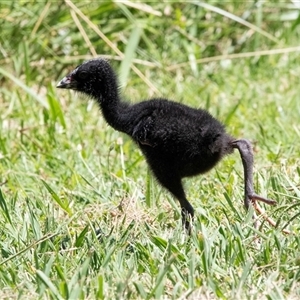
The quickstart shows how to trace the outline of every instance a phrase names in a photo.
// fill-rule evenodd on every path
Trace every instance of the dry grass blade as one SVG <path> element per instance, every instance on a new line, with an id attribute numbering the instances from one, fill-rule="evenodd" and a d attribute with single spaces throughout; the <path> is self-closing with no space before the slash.
<path id="1" fill-rule="evenodd" d="M 40 16 L 33 29 L 31 33 L 32 36 L 35 35 L 43 20 L 46 16 L 48 12 L 51 5 L 51 4 L 50 0 L 45 6 Z"/>
<path id="2" fill-rule="evenodd" d="M 106 44 L 115 52 L 120 56 L 123 57 L 124 55 L 115 45 L 115 44 L 110 41 L 95 24 L 92 22 L 90 20 L 85 14 L 83 14 L 81 10 L 77 8 L 77 7 L 73 2 L 69 0 L 65 0 L 65 2 L 71 9 L 75 11 L 78 16 L 87 23 L 89 27 L 93 29 Z"/>
<path id="3" fill-rule="evenodd" d="M 117 2 L 139 10 L 157 16 L 161 17 L 162 15 L 162 13 L 161 12 L 154 9 L 150 6 L 144 3 L 135 3 L 130 1 L 124 0 L 118 0 Z M 115 0 L 114 2 L 116 2 Z"/>
<path id="4" fill-rule="evenodd" d="M 119 50 L 116 45 L 109 40 L 103 33 L 94 23 L 90 21 L 90 19 L 79 10 L 73 2 L 69 0 L 65 0 L 65 3 L 75 11 L 77 15 L 81 17 L 88 25 L 90 27 L 99 35 L 101 39 L 103 39 L 106 44 L 115 52 L 121 57 L 124 58 L 124 53 Z M 132 65 L 132 69 L 148 86 L 151 90 L 151 91 L 156 93 L 159 94 L 158 90 L 146 76 L 142 74 L 142 73 L 136 66 Z"/>
<path id="5" fill-rule="evenodd" d="M 91 55 L 75 55 L 73 56 L 67 56 L 63 58 L 63 61 L 66 62 L 78 62 L 78 60 L 88 60 L 93 58 L 93 56 Z M 156 67 L 159 68 L 162 66 L 157 63 L 155 63 L 148 61 L 135 58 L 133 58 L 132 62 L 136 64 L 138 64 L 149 67 L 154 68 Z M 100 56 L 109 60 L 122 61 L 123 57 L 122 57 L 115 55 L 102 55 Z M 38 65 L 41 63 L 38 61 L 33 61 L 32 60 L 31 65 Z M 1 60 L 0 62 L 1 64 Z"/>
<path id="6" fill-rule="evenodd" d="M 40 239 L 32 243 L 28 246 L 15 254 L 0 262 L 0 266 L 7 263 L 9 261 L 17 257 L 28 250 L 40 244 L 45 241 L 50 239 L 58 235 L 58 233 L 52 233 L 54 234 L 48 233 Z"/>
<path id="7" fill-rule="evenodd" d="M 279 43 L 279 40 L 267 32 L 256 26 L 235 15 L 224 10 L 206 3 L 200 2 L 199 3 L 195 3 L 195 4 L 204 8 L 215 12 L 226 17 L 235 21 L 243 25 L 260 34 L 266 37 L 274 42 Z"/>
<path id="8" fill-rule="evenodd" d="M 97 57 L 97 53 L 90 40 L 81 24 L 78 18 L 77 17 L 76 13 L 72 10 L 71 11 L 71 15 L 82 36 L 84 39 L 93 56 L 93 57 Z"/>
<path id="9" fill-rule="evenodd" d="M 204 63 L 208 63 L 216 61 L 219 61 L 227 59 L 231 59 L 248 58 L 252 57 L 263 56 L 281 54 L 285 54 L 295 52 L 300 52 L 300 46 L 295 46 L 297 47 L 292 47 L 276 49 L 264 50 L 251 52 L 241 53 L 237 53 L 225 55 L 222 55 L 198 59 L 195 62 L 199 64 Z M 166 68 L 166 70 L 171 71 L 181 68 L 186 67 L 190 65 L 190 62 L 184 62 L 178 64 L 172 65 Z"/>
<path id="10" fill-rule="evenodd" d="M 276 222 L 268 216 L 267 215 L 265 211 L 255 202 L 254 201 L 253 205 L 255 209 L 256 212 L 261 216 L 262 216 L 265 221 L 271 225 L 271 226 L 276 227 Z M 290 233 L 291 235 L 291 231 L 290 231 L 286 229 L 282 229 L 282 232 L 289 235 Z"/>

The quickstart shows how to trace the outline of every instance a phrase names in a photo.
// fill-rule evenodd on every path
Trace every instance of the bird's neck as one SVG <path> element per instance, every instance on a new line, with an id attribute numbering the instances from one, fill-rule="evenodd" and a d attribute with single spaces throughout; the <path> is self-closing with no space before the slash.
<path id="1" fill-rule="evenodd" d="M 119 131 L 127 133 L 128 131 L 128 114 L 129 104 L 121 101 L 117 88 L 112 91 L 106 91 L 100 96 L 102 97 L 97 97 L 97 101 L 100 106 L 102 112 L 105 119 L 110 126 Z"/>

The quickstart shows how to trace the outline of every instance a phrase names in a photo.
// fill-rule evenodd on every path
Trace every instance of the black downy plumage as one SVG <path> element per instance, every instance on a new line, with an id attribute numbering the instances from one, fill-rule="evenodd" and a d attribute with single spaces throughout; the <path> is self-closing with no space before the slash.
<path id="1" fill-rule="evenodd" d="M 152 171 L 159 183 L 173 194 L 181 204 L 183 225 L 190 232 L 190 220 L 194 215 L 194 210 L 186 197 L 182 183 L 182 178 L 188 177 L 207 172 L 212 168 L 226 155 L 232 153 L 235 148 L 239 149 L 244 169 L 244 185 L 245 189 L 244 204 L 247 210 L 252 202 L 257 209 L 256 199 L 272 205 L 277 203 L 275 201 L 259 196 L 253 190 L 253 156 L 251 144 L 246 139 L 236 139 L 227 134 L 223 125 L 206 111 L 201 109 L 196 109 L 166 99 L 158 98 L 131 105 L 121 101 L 116 74 L 106 60 L 100 58 L 87 61 L 77 67 L 57 84 L 58 88 L 70 89 L 78 91 L 96 100 L 99 105 L 105 119 L 113 128 L 128 135 L 137 143 L 144 155 Z"/>

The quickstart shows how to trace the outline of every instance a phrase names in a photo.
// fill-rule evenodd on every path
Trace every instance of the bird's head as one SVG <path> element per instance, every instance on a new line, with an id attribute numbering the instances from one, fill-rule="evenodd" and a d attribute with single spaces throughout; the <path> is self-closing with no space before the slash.
<path id="1" fill-rule="evenodd" d="M 75 90 L 93 97 L 97 98 L 105 93 L 108 87 L 116 81 L 114 72 L 108 62 L 109 61 L 99 58 L 87 61 L 77 67 L 60 81 L 57 85 L 57 88 L 70 89 Z"/>

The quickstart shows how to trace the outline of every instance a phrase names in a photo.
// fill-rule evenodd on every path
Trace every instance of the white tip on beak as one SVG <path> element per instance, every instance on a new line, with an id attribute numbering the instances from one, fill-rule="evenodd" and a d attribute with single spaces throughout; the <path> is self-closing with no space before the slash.
<path id="1" fill-rule="evenodd" d="M 71 77 L 67 76 L 65 77 L 58 83 L 56 87 L 59 88 L 71 89 L 72 88 Z"/>

